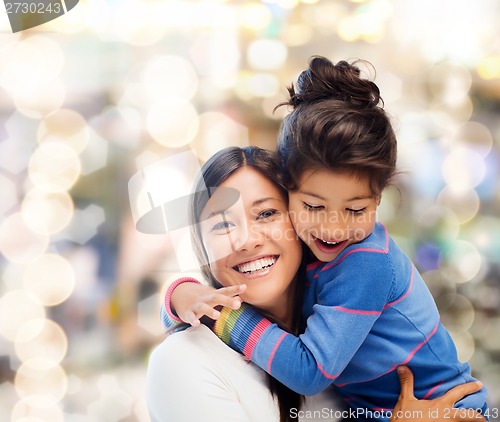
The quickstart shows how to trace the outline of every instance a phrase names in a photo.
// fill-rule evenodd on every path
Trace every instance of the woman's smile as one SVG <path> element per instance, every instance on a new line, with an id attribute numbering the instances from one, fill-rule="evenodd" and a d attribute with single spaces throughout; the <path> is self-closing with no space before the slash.
<path id="1" fill-rule="evenodd" d="M 233 270 L 234 269 L 245 277 L 250 279 L 255 278 L 262 277 L 267 275 L 273 270 L 274 266 L 279 258 L 279 255 L 266 255 L 268 256 L 261 257 L 246 261 L 237 265 L 233 266 Z"/>

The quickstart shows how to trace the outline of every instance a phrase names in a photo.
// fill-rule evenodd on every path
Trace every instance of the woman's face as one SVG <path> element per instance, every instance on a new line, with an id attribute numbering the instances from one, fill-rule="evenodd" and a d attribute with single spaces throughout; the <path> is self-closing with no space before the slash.
<path id="1" fill-rule="evenodd" d="M 290 287 L 301 261 L 301 245 L 289 219 L 286 200 L 280 190 L 266 177 L 252 167 L 243 167 L 235 172 L 219 186 L 202 211 L 200 218 L 200 230 L 204 247 L 207 253 L 212 271 L 217 280 L 224 286 L 247 284 L 247 288 L 242 297 L 244 301 L 267 311 L 277 317 L 287 311 L 291 291 Z M 239 192 L 239 198 L 235 203 L 227 205 L 228 191 L 220 188 L 231 188 Z"/>

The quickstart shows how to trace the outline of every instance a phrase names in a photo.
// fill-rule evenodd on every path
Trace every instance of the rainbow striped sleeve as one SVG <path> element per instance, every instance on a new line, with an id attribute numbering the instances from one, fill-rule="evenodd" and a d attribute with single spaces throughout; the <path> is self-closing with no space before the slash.
<path id="1" fill-rule="evenodd" d="M 218 337 L 222 339 L 225 343 L 238 352 L 242 353 L 250 359 L 252 358 L 253 351 L 259 339 L 266 330 L 272 323 L 250 306 L 243 302 L 238 310 L 233 310 L 227 307 L 222 308 L 220 317 L 215 322 L 213 330 Z"/>
<path id="2" fill-rule="evenodd" d="M 178 285 L 187 282 L 191 282 L 200 284 L 199 280 L 189 277 L 182 277 L 172 282 L 167 289 L 160 311 L 160 315 L 164 330 L 164 331 L 168 331 L 173 327 L 183 322 L 172 310 L 171 303 L 171 297 L 174 290 Z"/>

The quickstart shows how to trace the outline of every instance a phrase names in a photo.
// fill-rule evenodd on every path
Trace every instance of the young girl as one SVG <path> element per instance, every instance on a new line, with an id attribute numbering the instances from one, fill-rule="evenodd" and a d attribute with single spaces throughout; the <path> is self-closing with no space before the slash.
<path id="1" fill-rule="evenodd" d="M 455 345 L 441 322 L 432 297 L 420 275 L 408 258 L 389 236 L 384 225 L 376 221 L 376 211 L 382 192 L 396 172 L 396 138 L 387 115 L 380 105 L 381 100 L 378 88 L 372 81 L 361 79 L 359 68 L 342 61 L 335 65 L 323 57 L 313 57 L 308 69 L 299 76 L 296 86 L 289 89 L 292 111 L 283 122 L 278 143 L 278 150 L 289 191 L 289 213 L 296 232 L 317 259 L 308 265 L 306 288 L 302 312 L 308 326 L 303 334 L 295 336 L 273 324 L 251 307 L 244 304 L 237 310 L 225 307 L 219 315 L 206 311 L 195 302 L 191 308 L 197 315 L 204 313 L 216 318 L 214 332 L 232 348 L 242 353 L 288 387 L 304 395 L 313 395 L 332 384 L 356 412 L 359 420 L 375 419 L 387 421 L 400 393 L 396 367 L 406 363 L 415 375 L 415 395 L 420 398 L 433 398 L 441 395 L 454 386 L 473 380 L 469 365 L 458 360 Z M 476 410 L 488 417 L 485 388 L 455 403 L 458 409 Z M 259 271 L 250 267 L 240 266 L 232 270 L 248 272 Z M 183 306 L 173 302 L 179 313 Z"/>

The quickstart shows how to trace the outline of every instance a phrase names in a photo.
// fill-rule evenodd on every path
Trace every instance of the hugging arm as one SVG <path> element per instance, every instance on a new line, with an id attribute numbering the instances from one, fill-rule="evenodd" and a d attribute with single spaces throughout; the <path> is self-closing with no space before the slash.
<path id="1" fill-rule="evenodd" d="M 410 369 L 405 366 L 398 367 L 398 374 L 401 386 L 401 390 L 398 401 L 392 413 L 390 422 L 449 422 L 453 421 L 458 422 L 485 422 L 486 420 L 483 415 L 471 409 L 457 409 L 453 407 L 455 403 L 470 394 L 477 392 L 482 388 L 482 384 L 478 382 L 471 382 L 459 385 L 450 390 L 442 396 L 432 400 L 418 400 L 414 395 L 413 387 L 414 381 L 413 375 Z"/>
<path id="2" fill-rule="evenodd" d="M 304 333 L 297 337 L 285 331 L 265 318 L 253 308 L 244 304 L 238 311 L 223 309 L 221 315 L 214 325 L 214 331 L 226 344 L 245 355 L 259 366 L 293 390 L 303 395 L 313 395 L 319 393 L 331 384 L 345 368 L 366 338 L 387 302 L 392 286 L 392 274 L 389 267 L 368 262 L 375 254 L 367 254 L 365 261 L 366 265 L 366 274 L 357 268 L 356 281 L 353 288 L 353 272 L 345 272 L 334 280 L 327 281 L 318 292 L 312 314 L 307 320 L 307 327 Z"/>

